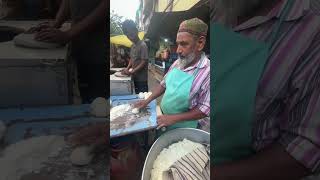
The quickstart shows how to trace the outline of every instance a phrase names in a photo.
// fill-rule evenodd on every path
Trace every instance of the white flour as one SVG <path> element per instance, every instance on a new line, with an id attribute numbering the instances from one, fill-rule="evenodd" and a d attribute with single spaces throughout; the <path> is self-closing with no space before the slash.
<path id="1" fill-rule="evenodd" d="M 132 108 L 130 104 L 121 104 L 123 105 L 116 106 L 111 109 L 110 114 L 110 121 L 112 121 L 116 118 L 123 116 L 125 113 L 129 112 Z"/>
<path id="2" fill-rule="evenodd" d="M 160 180 L 164 179 L 162 178 L 163 172 L 168 170 L 171 165 L 172 165 L 181 158 L 186 155 L 190 153 L 196 149 L 202 147 L 203 145 L 199 143 L 196 143 L 186 139 L 182 140 L 184 141 L 180 141 L 171 145 L 167 148 L 164 148 L 157 157 L 155 161 L 154 160 L 153 168 L 151 172 L 151 180 Z"/>
<path id="3" fill-rule="evenodd" d="M 0 180 L 19 180 L 22 175 L 36 171 L 40 169 L 45 165 L 41 164 L 45 162 L 49 159 L 47 158 L 56 156 L 59 152 L 65 145 L 64 136 L 43 136 L 39 137 L 36 137 L 21 141 L 16 143 L 9 146 L 4 150 L 2 155 L 0 158 Z"/>

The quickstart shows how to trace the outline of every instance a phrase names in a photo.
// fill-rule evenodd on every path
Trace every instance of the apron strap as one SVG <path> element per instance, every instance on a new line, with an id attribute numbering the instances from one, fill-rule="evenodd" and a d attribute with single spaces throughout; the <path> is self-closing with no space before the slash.
<path id="1" fill-rule="evenodd" d="M 271 44 L 270 48 L 272 48 L 276 42 L 278 38 L 280 35 L 280 33 L 281 27 L 292 7 L 295 1 L 296 0 L 287 0 L 286 4 L 285 5 L 284 10 L 281 12 L 280 19 L 276 24 L 275 26 L 276 26 L 273 30 L 271 36 Z"/>

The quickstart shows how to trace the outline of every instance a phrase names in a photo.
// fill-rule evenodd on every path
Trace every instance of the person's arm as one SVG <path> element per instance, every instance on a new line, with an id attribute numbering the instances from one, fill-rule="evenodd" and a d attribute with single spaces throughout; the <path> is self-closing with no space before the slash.
<path id="1" fill-rule="evenodd" d="M 107 1 L 103 0 L 101 2 L 95 10 L 87 16 L 81 21 L 73 25 L 73 27 L 69 30 L 69 34 L 71 37 L 71 39 L 80 35 L 88 31 L 92 28 L 95 28 L 97 24 L 106 22 L 107 14 Z"/>
<path id="2" fill-rule="evenodd" d="M 54 22 L 53 25 L 54 28 L 60 28 L 63 23 L 70 17 L 70 13 L 69 0 L 62 0 L 61 5 L 59 9 Z"/>
<path id="3" fill-rule="evenodd" d="M 151 95 L 145 100 L 140 101 L 135 104 L 134 106 L 137 108 L 142 109 L 140 108 L 145 108 L 150 102 L 159 97 L 164 93 L 166 88 L 160 84 L 157 86 L 156 86 L 154 90 L 153 90 Z"/>
<path id="4" fill-rule="evenodd" d="M 196 97 L 197 103 L 191 107 L 190 106 L 190 110 L 184 113 L 182 113 L 171 115 L 164 115 L 158 116 L 158 124 L 159 128 L 169 126 L 179 122 L 185 121 L 196 120 L 202 119 L 209 116 L 210 114 L 210 76 L 208 75 L 203 81 L 203 82 L 199 91 L 200 91 L 198 96 Z M 206 71 L 210 72 L 210 68 Z"/>
<path id="5" fill-rule="evenodd" d="M 35 35 L 35 39 L 39 41 L 51 42 L 60 43 L 66 43 L 86 32 L 90 31 L 92 28 L 96 28 L 99 23 L 103 24 L 104 21 L 106 21 L 107 15 L 107 2 L 103 0 L 102 0 L 98 7 L 81 21 L 73 25 L 70 29 L 66 31 L 62 31 L 59 29 L 51 27 L 40 29 L 42 30 Z M 63 19 L 64 16 L 63 16 L 65 11 L 61 10 L 61 12 L 58 18 L 59 19 Z M 61 22 L 62 21 L 57 21 L 56 23 L 58 26 Z M 66 0 L 65 2 L 66 7 L 67 7 Z"/>
<path id="6" fill-rule="evenodd" d="M 130 73 L 133 74 L 137 73 L 141 70 L 146 66 L 148 65 L 148 57 L 149 59 L 148 52 L 148 48 L 146 44 L 142 44 L 140 52 L 140 62 L 134 69 L 133 67 L 133 71 Z"/>
<path id="7" fill-rule="evenodd" d="M 276 180 L 299 180 L 309 174 L 308 170 L 296 160 L 286 152 L 284 147 L 279 144 L 274 144 L 269 148 L 262 151 L 250 158 L 231 163 L 228 163 L 224 165 L 212 166 L 211 169 L 211 175 L 213 179 L 218 180 L 271 180 L 269 179 Z"/>
<path id="8" fill-rule="evenodd" d="M 128 65 L 126 69 L 129 70 L 132 66 L 132 61 L 130 57 Z"/>
<path id="9" fill-rule="evenodd" d="M 201 119 L 207 117 L 207 115 L 205 114 L 197 108 L 193 108 L 187 112 L 178 114 L 170 115 L 161 115 L 157 117 L 158 127 L 159 128 L 169 126 L 179 122 L 186 121 L 193 121 L 197 119 Z"/>
<path id="10" fill-rule="evenodd" d="M 138 66 L 136 68 L 135 67 L 131 73 L 134 74 L 138 72 L 147 65 L 147 61 L 145 60 L 141 60 Z"/>

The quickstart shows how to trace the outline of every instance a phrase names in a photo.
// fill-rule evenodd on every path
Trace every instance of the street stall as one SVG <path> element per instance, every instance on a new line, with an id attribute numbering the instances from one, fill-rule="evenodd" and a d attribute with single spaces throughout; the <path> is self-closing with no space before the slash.
<path id="1" fill-rule="evenodd" d="M 40 23 L 42 21 L 0 21 L 0 32 L 2 35 L 0 41 L 0 83 L 3 88 L 0 91 L 0 107 L 9 107 L 17 105 L 33 106 L 50 105 L 67 105 L 70 101 L 70 96 L 69 91 L 71 87 L 68 80 L 68 70 L 66 61 L 67 53 L 67 47 L 62 47 L 49 49 L 29 48 L 15 45 L 14 39 L 17 35 L 34 26 Z M 68 23 L 63 28 L 69 28 Z M 20 29 L 20 33 L 16 31 Z"/>

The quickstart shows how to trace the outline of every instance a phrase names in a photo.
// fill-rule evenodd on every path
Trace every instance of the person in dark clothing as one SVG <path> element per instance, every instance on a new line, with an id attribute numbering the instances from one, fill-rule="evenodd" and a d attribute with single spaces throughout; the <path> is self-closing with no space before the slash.
<path id="1" fill-rule="evenodd" d="M 70 43 L 69 50 L 70 59 L 76 63 L 79 76 L 79 88 L 83 103 L 91 103 L 96 97 L 108 97 L 109 95 L 107 92 L 108 87 L 107 80 L 107 42 L 106 40 L 107 36 L 106 32 L 107 2 L 103 0 L 63 0 L 56 18 L 53 22 L 47 22 L 41 24 L 32 30 L 37 32 L 35 38 L 40 41 L 59 43 Z M 69 16 L 71 17 L 72 25 L 70 29 L 66 31 L 63 31 L 59 29 Z"/>
<path id="2" fill-rule="evenodd" d="M 131 20 L 127 20 L 122 23 L 122 28 L 123 32 L 133 44 L 130 51 L 130 61 L 128 66 L 127 67 L 122 73 L 127 75 L 131 75 L 133 78 L 135 89 L 135 93 L 137 94 L 141 92 L 147 92 L 148 90 L 148 48 L 145 42 L 144 41 L 139 39 L 138 34 L 138 30 L 135 23 Z M 132 67 L 132 71 L 128 71 L 131 69 Z"/>

